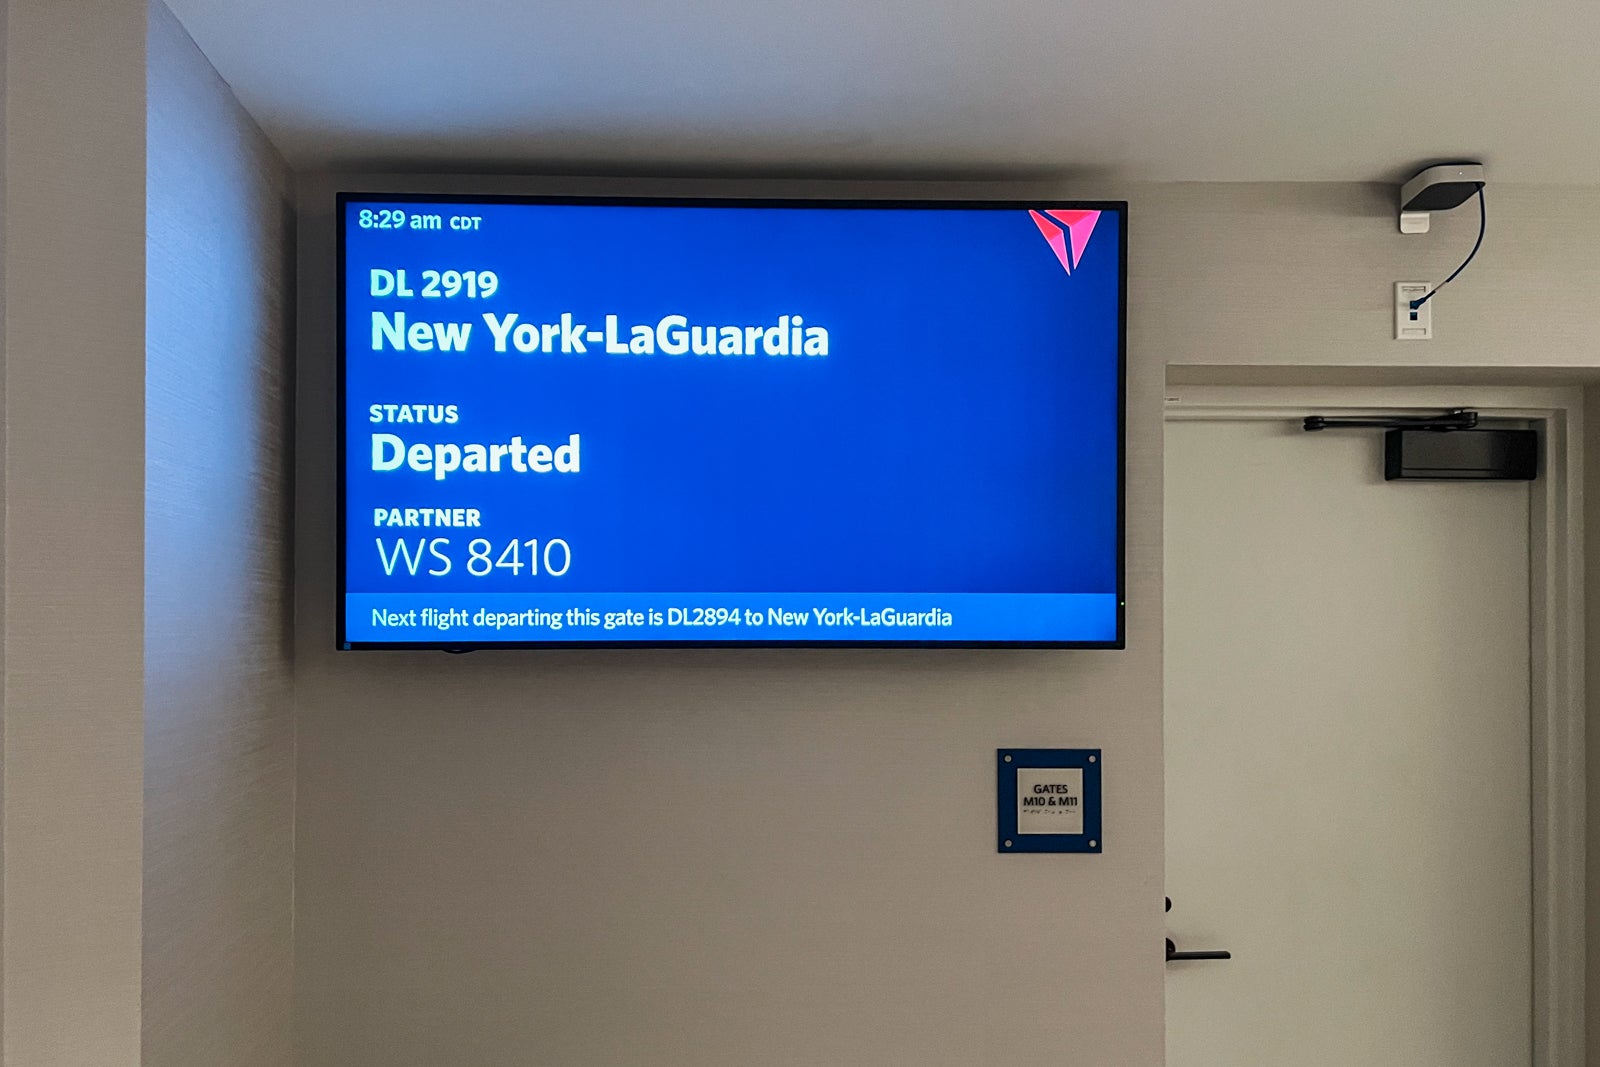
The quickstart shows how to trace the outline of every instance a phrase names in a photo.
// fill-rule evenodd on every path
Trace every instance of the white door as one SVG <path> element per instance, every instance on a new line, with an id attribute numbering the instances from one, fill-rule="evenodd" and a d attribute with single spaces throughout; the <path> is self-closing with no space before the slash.
<path id="1" fill-rule="evenodd" d="M 1532 1062 L 1528 484 L 1384 482 L 1379 431 L 1306 432 L 1285 421 L 1172 421 L 1166 423 L 1165 642 L 1166 869 L 1169 934 L 1180 950 L 1231 950 L 1231 961 L 1167 964 L 1168 1067 L 1512 1067 Z"/>

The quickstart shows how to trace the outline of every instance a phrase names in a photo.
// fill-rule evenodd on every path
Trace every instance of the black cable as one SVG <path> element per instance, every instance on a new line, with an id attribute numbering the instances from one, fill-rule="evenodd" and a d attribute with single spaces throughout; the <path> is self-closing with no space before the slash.
<path id="1" fill-rule="evenodd" d="M 1455 279 L 1472 261 L 1481 246 L 1486 229 L 1486 209 L 1484 193 L 1484 186 L 1480 184 L 1477 191 L 1480 208 L 1480 229 L 1477 240 L 1468 256 L 1458 268 L 1448 277 L 1424 296 L 1410 302 L 1410 307 L 1414 312 L 1429 300 L 1441 289 Z"/>

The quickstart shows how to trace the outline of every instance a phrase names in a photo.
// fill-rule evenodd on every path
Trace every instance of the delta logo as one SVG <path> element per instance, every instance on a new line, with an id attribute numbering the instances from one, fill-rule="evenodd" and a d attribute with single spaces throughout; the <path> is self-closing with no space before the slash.
<path id="1" fill-rule="evenodd" d="M 1080 266 L 1084 252 L 1101 214 L 1100 210 L 1067 210 L 1046 209 L 1029 211 L 1029 215 L 1049 245 L 1055 256 L 1068 275 Z"/>

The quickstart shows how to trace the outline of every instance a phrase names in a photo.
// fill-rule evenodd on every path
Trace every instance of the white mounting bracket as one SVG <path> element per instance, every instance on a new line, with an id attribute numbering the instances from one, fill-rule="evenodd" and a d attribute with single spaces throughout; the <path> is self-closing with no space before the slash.
<path id="1" fill-rule="evenodd" d="M 1430 212 L 1422 211 L 1400 211 L 1399 216 L 1399 229 L 1402 234 L 1422 234 L 1429 232 L 1431 217 Z"/>

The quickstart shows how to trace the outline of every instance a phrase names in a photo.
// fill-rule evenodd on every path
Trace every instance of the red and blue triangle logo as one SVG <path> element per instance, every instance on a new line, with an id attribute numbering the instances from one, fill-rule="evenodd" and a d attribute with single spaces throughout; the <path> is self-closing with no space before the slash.
<path id="1" fill-rule="evenodd" d="M 1101 214 L 1099 210 L 1030 210 L 1029 214 L 1068 275 L 1081 263 L 1083 253 Z"/>

